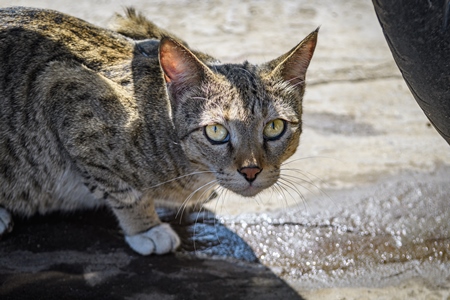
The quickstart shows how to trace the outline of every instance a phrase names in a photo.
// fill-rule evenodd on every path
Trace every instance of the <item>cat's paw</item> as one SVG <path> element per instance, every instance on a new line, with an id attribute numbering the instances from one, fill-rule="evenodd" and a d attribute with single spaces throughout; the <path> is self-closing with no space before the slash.
<path id="1" fill-rule="evenodd" d="M 178 236 L 175 231 L 171 228 L 169 224 L 163 223 L 158 225 L 143 233 L 131 236 L 125 236 L 125 239 L 129 245 L 132 249 L 140 254 L 145 255 L 149 255 L 153 253 L 158 254 L 164 254 L 169 252 L 173 252 L 177 249 L 180 244 L 180 240 Z"/>
<path id="2" fill-rule="evenodd" d="M 13 227 L 13 223 L 12 218 L 9 212 L 5 209 L 1 207 L 0 208 L 0 237 L 3 235 L 8 233 L 12 231 Z"/>

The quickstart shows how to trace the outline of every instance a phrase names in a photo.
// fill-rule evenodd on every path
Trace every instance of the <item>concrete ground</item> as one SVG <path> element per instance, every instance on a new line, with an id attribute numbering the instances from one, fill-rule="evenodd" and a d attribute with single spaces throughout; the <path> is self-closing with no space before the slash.
<path id="1" fill-rule="evenodd" d="M 277 1 L 273 0 L 207 1 L 170 0 L 166 1 L 116 1 L 106 0 L 50 1 L 0 0 L 0 6 L 22 5 L 56 9 L 106 27 L 111 16 L 131 4 L 143 12 L 152 20 L 186 40 L 191 46 L 227 62 L 249 61 L 258 63 L 277 57 L 290 49 L 316 27 L 321 26 L 318 45 L 308 73 L 308 86 L 304 101 L 304 131 L 298 152 L 285 167 L 283 178 L 286 189 L 265 194 L 252 200 L 235 197 L 229 193 L 208 204 L 209 213 L 190 213 L 182 220 L 171 221 L 183 239 L 182 249 L 174 255 L 158 257 L 140 257 L 126 247 L 112 217 L 107 211 L 83 212 L 68 216 L 55 215 L 18 221 L 14 232 L 0 243 L 0 299 L 199 299 L 316 299 L 448 299 L 450 295 L 450 187 L 450 147 L 434 130 L 410 94 L 391 57 L 370 0 Z M 171 212 L 160 211 L 164 218 L 171 219 Z"/>

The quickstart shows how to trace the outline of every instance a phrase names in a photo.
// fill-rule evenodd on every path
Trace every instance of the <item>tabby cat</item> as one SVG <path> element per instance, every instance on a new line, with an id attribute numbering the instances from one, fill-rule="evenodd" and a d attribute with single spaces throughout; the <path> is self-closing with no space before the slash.
<path id="1" fill-rule="evenodd" d="M 167 253 L 176 249 L 181 241 L 169 225 L 161 222 L 155 211 L 155 205 L 170 205 L 176 207 L 206 201 L 217 184 L 240 195 L 251 197 L 276 183 L 280 172 L 280 164 L 296 152 L 301 132 L 302 99 L 304 92 L 305 74 L 315 48 L 318 31 L 314 31 L 293 49 L 276 59 L 261 65 L 243 64 L 222 64 L 208 55 L 191 51 L 184 42 L 161 30 L 159 35 L 152 36 L 151 29 L 143 29 L 144 36 L 140 37 L 128 30 L 128 36 L 95 26 L 76 18 L 55 11 L 20 7 L 0 8 L 0 235 L 12 230 L 11 213 L 28 216 L 56 211 L 70 211 L 80 208 L 91 208 L 106 204 L 114 212 L 131 248 L 143 255 Z M 127 17 L 120 19 L 124 28 L 140 27 L 147 22 L 139 23 L 139 16 L 130 11 Z M 148 37 L 154 39 L 134 40 Z"/>

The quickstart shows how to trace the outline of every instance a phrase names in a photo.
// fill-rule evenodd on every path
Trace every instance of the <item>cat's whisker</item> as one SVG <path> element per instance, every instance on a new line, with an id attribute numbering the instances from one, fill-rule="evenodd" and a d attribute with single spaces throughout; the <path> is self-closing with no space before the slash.
<path id="1" fill-rule="evenodd" d="M 261 203 L 264 204 L 264 201 L 260 193 L 256 195 L 256 199 L 257 197 Z"/>
<path id="2" fill-rule="evenodd" d="M 293 163 L 294 162 L 310 159 L 328 159 L 336 161 L 343 163 L 343 161 L 338 159 L 334 157 L 324 156 L 320 155 L 322 156 L 308 156 L 294 159 L 288 160 L 282 163 L 281 166 L 282 166 Z"/>
<path id="3" fill-rule="evenodd" d="M 313 156 L 309 157 L 304 157 L 291 160 L 285 162 L 281 164 L 281 165 L 280 171 L 289 171 L 294 172 L 300 174 L 308 179 L 309 180 L 301 179 L 301 180 L 313 186 L 322 193 L 328 197 L 330 196 L 315 184 L 313 183 L 313 179 L 323 185 L 327 186 L 327 183 L 318 176 L 310 172 L 301 170 L 296 168 L 289 168 L 283 167 L 294 162 L 307 159 L 313 159 L 322 158 L 331 159 L 342 163 L 344 162 L 340 160 L 332 157 L 322 156 Z M 284 175 L 288 175 L 286 174 L 284 173 Z"/>
<path id="4" fill-rule="evenodd" d="M 184 200 L 179 207 L 175 216 L 175 218 L 178 218 L 179 215 L 179 223 L 181 224 L 183 217 L 183 215 L 187 208 L 188 208 L 190 199 L 191 199 L 196 192 L 205 186 L 205 185 L 203 185 L 194 191 L 189 194 Z M 208 185 L 210 183 L 209 181 L 206 185 Z"/>
<path id="5" fill-rule="evenodd" d="M 143 190 L 147 190 L 155 188 L 163 185 L 180 179 L 183 178 L 190 176 L 203 174 L 208 173 L 215 173 L 212 171 L 196 171 L 198 172 L 193 172 L 188 174 L 182 175 L 172 179 L 162 182 L 152 186 L 148 187 L 145 189 Z"/>
<path id="6" fill-rule="evenodd" d="M 261 206 L 262 204 L 262 202 L 259 194 L 258 194 L 254 197 L 253 198 L 254 200 L 258 206 Z M 260 202 L 261 200 L 261 204 Z"/>
<path id="7" fill-rule="evenodd" d="M 287 204 L 285 195 L 280 187 L 278 182 L 277 182 L 271 187 L 273 187 L 276 192 L 277 192 L 280 197 L 280 198 L 284 200 L 285 204 Z"/>
<path id="8" fill-rule="evenodd" d="M 194 223 L 193 227 L 194 229 L 192 237 L 194 250 L 194 253 L 197 254 L 196 237 L 196 232 L 198 221 L 198 219 L 201 213 L 201 211 L 203 208 L 203 206 L 200 206 L 200 208 L 198 212 L 197 213 Z M 194 208 L 194 209 L 194 211 L 197 204 L 197 202 Z"/>
<path id="9" fill-rule="evenodd" d="M 314 183 L 309 176 L 302 171 L 297 169 L 281 169 L 295 172 L 300 174 L 301 175 L 306 177 L 308 179 L 306 179 L 296 176 L 289 174 L 283 173 L 280 175 L 280 179 L 282 178 L 285 180 L 289 180 L 292 184 L 297 185 L 299 185 L 313 195 L 320 196 L 318 195 L 323 195 L 335 205 L 337 205 L 330 195 L 323 189 L 319 186 Z M 324 182 L 318 177 L 308 172 L 306 173 L 310 174 L 315 177 L 322 183 Z M 311 189 L 307 187 L 311 185 L 314 189 Z M 318 193 L 313 190 L 315 189 L 319 192 Z"/>
<path id="10" fill-rule="evenodd" d="M 289 191 L 283 183 L 284 182 L 279 181 L 278 183 L 277 181 L 277 185 L 282 192 L 284 197 L 285 206 L 285 210 L 290 206 L 289 203 L 288 198 L 287 198 L 285 193 L 287 193 L 294 201 L 297 206 L 298 204 L 295 198 Z"/>
<path id="11" fill-rule="evenodd" d="M 302 187 L 306 189 L 310 192 L 312 193 L 312 191 L 306 187 L 308 186 L 312 186 L 316 188 L 317 190 L 321 191 L 321 190 L 318 186 L 314 184 L 314 182 L 309 179 L 310 178 L 306 179 L 300 177 L 284 173 L 280 175 L 280 179 L 282 177 L 286 178 L 286 177 L 294 179 L 296 183 L 301 185 Z"/>
<path id="12" fill-rule="evenodd" d="M 280 176 L 284 177 L 288 177 L 297 180 L 296 183 L 300 184 L 301 186 L 307 190 L 312 194 L 315 194 L 311 189 L 307 188 L 308 187 L 304 185 L 305 183 L 313 187 L 322 194 L 328 197 L 329 198 L 330 196 L 321 188 L 317 185 L 306 175 L 300 171 L 298 171 L 300 174 L 306 176 L 308 180 L 301 178 L 300 177 L 284 173 Z"/>
<path id="13" fill-rule="evenodd" d="M 223 193 L 224 197 L 221 197 L 223 198 L 218 200 L 222 200 L 221 201 L 217 201 L 216 204 L 215 209 L 216 213 L 218 210 L 219 212 L 223 210 L 223 207 L 225 203 L 224 203 L 227 193 L 228 195 L 229 190 L 224 188 L 224 192 Z M 219 211 L 217 207 L 219 203 L 220 202 L 220 204 Z"/>
<path id="14" fill-rule="evenodd" d="M 289 206 L 289 201 L 287 195 L 286 197 L 286 192 L 295 202 L 295 198 L 292 195 L 284 186 L 282 182 L 279 181 L 276 183 L 281 192 L 283 196 L 285 207 L 285 209 L 286 211 Z"/>
<path id="15" fill-rule="evenodd" d="M 291 195 L 291 193 L 289 193 L 297 206 L 301 206 L 300 205 L 299 201 L 303 204 L 303 207 L 307 212 L 308 208 L 308 203 L 306 198 L 304 194 L 300 191 L 295 183 L 285 179 L 281 179 L 281 181 L 280 183 L 288 189 L 292 190 L 295 194 L 297 194 L 299 198 L 296 198 Z M 300 200 L 298 201 L 297 201 L 298 199 Z"/>
<path id="16" fill-rule="evenodd" d="M 212 186 L 205 188 L 205 190 L 200 195 L 194 205 L 193 208 L 194 212 L 197 208 L 197 205 L 199 205 L 198 209 L 202 210 L 201 209 L 204 203 L 205 203 L 212 199 L 210 198 L 213 196 L 213 192 L 210 191 L 214 189 L 214 186 Z M 210 195 L 207 197 L 203 198 L 204 195 L 209 192 L 210 192 Z"/>
<path id="17" fill-rule="evenodd" d="M 291 181 L 284 178 L 280 178 L 279 181 L 280 184 L 292 190 L 298 195 L 302 202 L 306 211 L 307 208 L 307 202 L 305 197 L 297 187 L 294 182 Z M 293 197 L 293 195 L 289 193 L 292 198 L 296 203 L 297 206 L 298 204 L 295 197 Z"/>
<path id="18" fill-rule="evenodd" d="M 221 244 L 221 242 L 217 229 L 217 223 L 215 223 L 220 221 L 214 215 L 214 225 L 216 237 L 219 244 Z M 219 201 L 221 196 L 223 202 L 226 197 L 227 192 L 228 194 L 228 189 L 226 189 L 222 187 L 220 187 L 220 195 L 218 199 Z"/>
<path id="19" fill-rule="evenodd" d="M 297 177 L 285 174 L 283 174 L 280 178 L 280 180 L 284 180 L 285 182 L 289 182 L 298 189 L 297 186 L 298 185 L 302 188 L 309 192 L 311 195 L 315 195 L 317 196 L 321 194 L 325 195 L 325 196 L 329 197 L 326 193 L 325 191 L 318 187 L 313 183 Z M 316 192 L 312 189 L 308 188 L 308 186 L 304 184 L 305 182 L 309 185 L 311 185 L 315 187 L 319 192 L 319 193 Z M 306 197 L 302 194 L 303 196 L 303 200 L 306 201 Z"/>
<path id="20" fill-rule="evenodd" d="M 198 211 L 194 222 L 194 230 L 192 238 L 193 242 L 194 252 L 195 254 L 197 252 L 196 239 L 196 227 L 198 223 L 198 220 L 202 212 L 202 210 L 206 212 L 206 207 L 205 209 L 204 204 L 210 201 L 213 193 L 210 194 L 209 197 L 203 199 L 203 195 L 207 192 L 208 192 L 215 188 L 214 186 L 210 186 L 212 187 L 207 187 L 205 190 L 198 199 L 195 204 L 193 209 L 194 211 L 197 209 L 197 205 L 199 205 Z M 218 193 L 218 189 L 217 188 L 215 192 L 219 195 Z M 203 216 L 203 222 L 205 218 Z"/>
<path id="21" fill-rule="evenodd" d="M 216 238 L 219 244 L 221 244 L 221 242 L 217 228 L 217 226 L 220 221 L 215 215 L 214 217 L 214 225 Z"/>
<path id="22" fill-rule="evenodd" d="M 196 193 L 200 190 L 208 186 L 216 183 L 217 181 L 218 180 L 214 179 L 196 189 L 192 192 L 189 195 L 183 202 L 178 210 L 176 216 L 175 215 L 176 219 L 180 213 L 181 212 L 180 218 L 182 218 L 184 212 L 189 202 L 195 194 Z"/>
<path id="23" fill-rule="evenodd" d="M 293 180 L 284 177 L 291 177 L 295 179 L 297 179 L 297 177 L 291 176 L 285 174 L 281 176 L 280 175 L 279 181 L 286 182 L 284 183 L 289 183 L 292 188 L 293 189 L 297 191 L 297 192 L 303 196 L 303 194 L 302 194 L 297 186 L 299 183 Z M 300 184 L 301 187 L 305 188 L 304 186 Z M 304 199 L 304 197 L 301 198 Z"/>
<path id="24" fill-rule="evenodd" d="M 274 192 L 274 190 L 272 189 L 270 189 L 271 192 L 270 199 L 272 199 Z"/>
<path id="25" fill-rule="evenodd" d="M 310 172 L 301 170 L 297 168 L 281 168 L 280 171 L 290 171 L 301 174 L 302 175 L 308 178 L 308 180 L 312 180 L 309 176 L 315 177 L 313 178 L 321 181 L 320 177 Z"/>
<path id="26" fill-rule="evenodd" d="M 301 170 L 296 168 L 281 168 L 280 171 L 284 171 L 283 174 L 287 175 L 286 172 L 294 172 L 303 176 L 307 178 L 307 180 L 303 179 L 304 182 L 308 181 L 308 183 L 314 186 L 318 189 L 320 190 L 318 187 L 313 184 L 313 180 L 310 176 L 314 177 L 314 180 L 318 180 L 321 184 L 327 185 L 326 184 L 321 178 L 314 174 L 310 172 Z"/>
<path id="27" fill-rule="evenodd" d="M 196 239 L 195 240 L 196 232 L 196 227 L 198 220 L 199 215 L 200 217 L 201 209 L 204 209 L 206 212 L 206 210 L 203 205 L 209 201 L 209 199 L 206 199 L 202 201 L 202 207 L 201 205 L 200 210 L 197 214 L 197 216 L 194 223 L 194 227 L 193 238 L 192 238 L 194 246 L 194 253 L 196 253 L 197 252 Z M 217 194 L 217 200 L 214 211 L 215 209 L 217 212 L 217 204 L 220 200 L 222 196 L 224 193 L 223 191 L 227 192 L 227 189 L 222 188 L 224 187 L 218 186 L 215 191 Z M 219 236 L 217 232 L 216 223 L 217 218 L 216 217 L 214 213 L 214 228 L 216 228 L 216 234 L 217 240 L 221 243 Z"/>
<path id="28" fill-rule="evenodd" d="M 273 193 L 277 194 L 279 198 L 283 199 L 285 202 L 285 199 L 283 195 L 280 190 L 279 186 L 278 186 L 276 182 L 275 184 L 271 186 L 271 191 L 272 189 Z"/>

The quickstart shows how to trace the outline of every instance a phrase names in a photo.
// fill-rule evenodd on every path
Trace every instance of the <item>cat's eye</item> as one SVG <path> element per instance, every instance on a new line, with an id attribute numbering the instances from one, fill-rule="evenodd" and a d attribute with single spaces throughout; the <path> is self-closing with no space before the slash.
<path id="1" fill-rule="evenodd" d="M 263 131 L 264 137 L 268 140 L 275 140 L 279 138 L 284 134 L 286 125 L 284 120 L 279 119 L 275 119 L 267 123 Z"/>
<path id="2" fill-rule="evenodd" d="M 224 143 L 229 141 L 229 133 L 227 129 L 222 125 L 218 124 L 212 124 L 214 125 L 209 125 L 204 127 L 204 132 L 206 136 L 213 144 L 217 144 Z"/>

